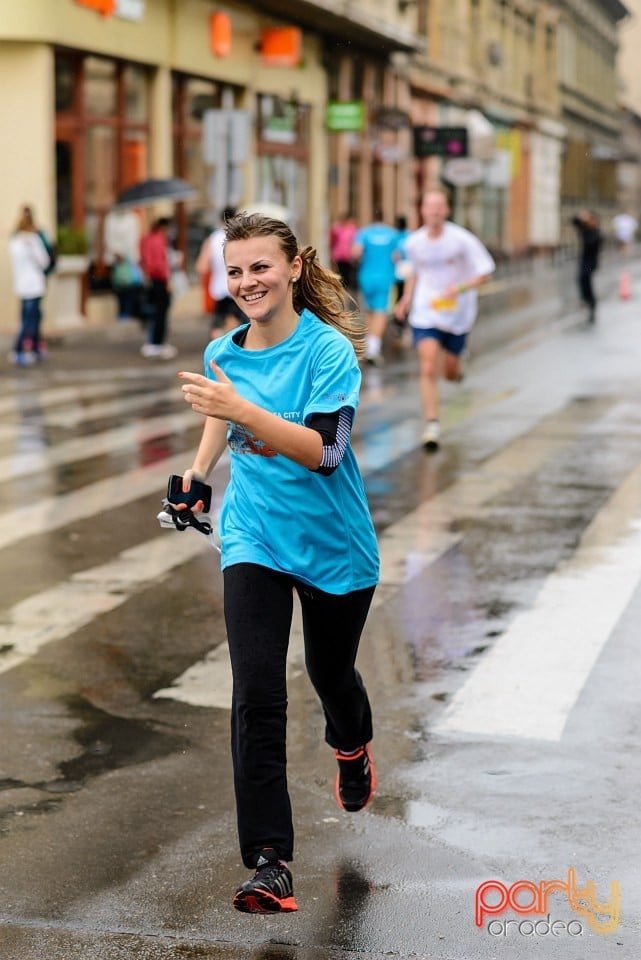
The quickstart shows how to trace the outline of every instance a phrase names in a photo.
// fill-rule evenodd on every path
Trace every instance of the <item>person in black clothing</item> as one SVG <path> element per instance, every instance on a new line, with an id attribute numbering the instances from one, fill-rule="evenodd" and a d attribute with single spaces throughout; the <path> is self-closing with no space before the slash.
<path id="1" fill-rule="evenodd" d="M 602 240 L 598 217 L 592 211 L 582 211 L 573 218 L 572 222 L 579 232 L 581 244 L 579 263 L 578 282 L 581 299 L 588 307 L 588 321 L 593 324 L 596 314 L 596 299 L 592 283 L 593 273 L 597 269 Z"/>

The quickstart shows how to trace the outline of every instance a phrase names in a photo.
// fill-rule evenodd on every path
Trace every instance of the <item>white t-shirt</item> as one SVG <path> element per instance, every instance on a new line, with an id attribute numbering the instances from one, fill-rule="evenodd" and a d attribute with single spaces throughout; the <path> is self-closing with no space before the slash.
<path id="1" fill-rule="evenodd" d="M 216 230 L 210 235 L 209 244 L 210 263 L 211 275 L 209 285 L 209 293 L 216 302 L 230 296 L 227 279 L 227 270 L 223 253 L 225 237 L 225 230 L 221 227 Z"/>
<path id="2" fill-rule="evenodd" d="M 478 276 L 491 274 L 495 269 L 495 262 L 485 247 L 471 232 L 447 220 L 440 237 L 431 239 L 425 227 L 413 232 L 405 242 L 405 252 L 416 279 L 409 319 L 411 326 L 422 329 L 434 327 L 456 334 L 464 334 L 470 330 L 476 318 L 478 297 L 476 290 L 470 290 L 458 295 L 452 307 L 444 309 L 433 307 L 433 302 L 439 300 L 449 286 L 465 283 Z"/>
<path id="3" fill-rule="evenodd" d="M 9 242 L 10 257 L 13 271 L 13 285 L 16 296 L 21 299 L 33 299 L 42 297 L 46 290 L 45 270 L 50 262 L 50 257 L 38 233 L 30 231 L 21 231 L 13 234 Z"/>
<path id="4" fill-rule="evenodd" d="M 106 216 L 104 222 L 104 257 L 106 263 L 113 264 L 118 256 L 133 263 L 140 263 L 140 242 L 141 236 L 140 219 L 134 211 L 127 209 L 123 210 L 112 210 Z"/>
<path id="5" fill-rule="evenodd" d="M 636 219 L 629 214 L 621 213 L 614 217 L 612 223 L 616 239 L 622 243 L 629 243 L 633 238 L 638 224 Z"/>

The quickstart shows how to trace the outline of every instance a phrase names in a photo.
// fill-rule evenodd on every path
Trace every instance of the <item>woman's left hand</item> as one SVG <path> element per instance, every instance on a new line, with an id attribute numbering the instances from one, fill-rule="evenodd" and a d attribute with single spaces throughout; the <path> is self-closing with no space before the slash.
<path id="1" fill-rule="evenodd" d="M 182 389 L 185 401 L 190 404 L 194 412 L 224 420 L 239 421 L 241 407 L 244 401 L 222 369 L 212 359 L 210 367 L 216 378 L 215 382 L 203 375 L 183 371 L 178 374 L 181 379 L 188 382 L 183 384 Z"/>

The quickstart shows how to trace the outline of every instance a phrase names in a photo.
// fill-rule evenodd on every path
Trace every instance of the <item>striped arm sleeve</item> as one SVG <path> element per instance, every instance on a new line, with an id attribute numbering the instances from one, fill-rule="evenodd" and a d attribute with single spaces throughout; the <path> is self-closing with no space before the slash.
<path id="1" fill-rule="evenodd" d="M 312 414 L 307 425 L 312 429 L 315 429 L 321 436 L 323 442 L 321 463 L 315 472 L 328 477 L 334 472 L 343 459 L 350 438 L 354 414 L 352 407 L 344 407 L 335 412 L 324 414 Z"/>

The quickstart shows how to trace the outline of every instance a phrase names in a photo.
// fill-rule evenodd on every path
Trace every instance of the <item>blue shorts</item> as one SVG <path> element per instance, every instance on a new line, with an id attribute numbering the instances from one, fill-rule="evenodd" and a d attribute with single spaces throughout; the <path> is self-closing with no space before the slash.
<path id="1" fill-rule="evenodd" d="M 459 357 L 464 351 L 467 339 L 467 334 L 456 334 L 437 328 L 422 328 L 412 327 L 413 342 L 416 347 L 421 340 L 429 338 L 437 340 L 441 346 L 446 352 Z"/>
<path id="2" fill-rule="evenodd" d="M 392 283 L 382 285 L 380 284 L 359 282 L 360 291 L 363 298 L 365 309 L 373 311 L 387 311 L 389 307 L 391 289 Z"/>

